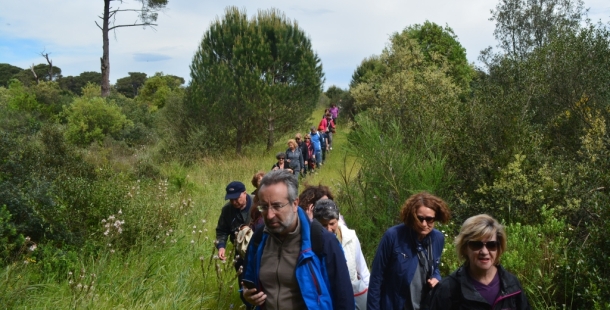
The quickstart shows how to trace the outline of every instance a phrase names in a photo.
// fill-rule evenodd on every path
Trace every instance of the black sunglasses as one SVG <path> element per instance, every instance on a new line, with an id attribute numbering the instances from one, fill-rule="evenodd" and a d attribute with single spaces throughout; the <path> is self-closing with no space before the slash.
<path id="1" fill-rule="evenodd" d="M 427 217 L 417 216 L 417 218 L 422 224 L 425 220 L 428 224 L 434 223 L 435 219 L 434 217 Z"/>
<path id="2" fill-rule="evenodd" d="M 473 251 L 477 251 L 481 250 L 484 246 L 490 251 L 496 251 L 499 245 L 499 241 L 490 241 L 486 242 L 478 241 L 468 241 L 468 247 Z"/>

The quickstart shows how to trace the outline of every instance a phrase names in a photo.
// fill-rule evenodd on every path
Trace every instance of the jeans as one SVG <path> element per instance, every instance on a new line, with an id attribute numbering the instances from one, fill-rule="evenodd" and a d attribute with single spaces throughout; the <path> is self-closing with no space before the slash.
<path id="1" fill-rule="evenodd" d="M 322 161 L 322 154 L 321 150 L 316 150 L 315 153 L 316 166 L 319 168 L 322 165 L 320 165 Z"/>

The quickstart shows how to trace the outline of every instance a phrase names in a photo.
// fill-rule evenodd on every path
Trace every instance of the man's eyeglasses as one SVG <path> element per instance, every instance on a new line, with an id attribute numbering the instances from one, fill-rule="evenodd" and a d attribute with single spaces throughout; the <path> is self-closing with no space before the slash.
<path id="1" fill-rule="evenodd" d="M 425 220 L 428 224 L 430 224 L 434 223 L 435 219 L 434 217 L 427 217 L 417 216 L 417 218 L 422 224 Z"/>
<path id="2" fill-rule="evenodd" d="M 276 213 L 280 211 L 281 209 L 290 204 L 290 201 L 282 205 L 260 205 L 257 207 L 259 211 L 264 212 L 266 212 L 270 210 L 271 209 Z"/>
<path id="3" fill-rule="evenodd" d="M 468 247 L 473 251 L 477 251 L 481 250 L 484 246 L 490 251 L 496 251 L 499 245 L 499 241 L 490 241 L 486 242 L 478 241 L 468 241 Z"/>

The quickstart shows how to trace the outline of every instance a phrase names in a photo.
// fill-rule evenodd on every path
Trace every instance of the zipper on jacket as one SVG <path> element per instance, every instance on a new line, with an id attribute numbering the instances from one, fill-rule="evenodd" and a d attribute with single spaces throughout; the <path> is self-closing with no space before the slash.
<path id="1" fill-rule="evenodd" d="M 511 294 L 499 296 L 494 302 L 491 309 L 493 309 L 497 303 L 503 300 L 516 295 L 520 294 L 523 291 L 519 290 L 518 291 L 511 293 Z"/>
<path id="2" fill-rule="evenodd" d="M 314 283 L 314 285 L 318 294 L 318 305 L 320 302 L 320 297 L 322 293 L 321 290 L 319 282 L 317 278 L 313 269 L 313 266 L 311 265 L 311 261 L 308 261 L 307 264 L 311 275 Z"/>

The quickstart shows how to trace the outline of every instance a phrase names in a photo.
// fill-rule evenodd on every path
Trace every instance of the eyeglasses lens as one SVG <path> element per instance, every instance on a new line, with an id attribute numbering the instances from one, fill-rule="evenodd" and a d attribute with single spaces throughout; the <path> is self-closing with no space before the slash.
<path id="1" fill-rule="evenodd" d="M 486 242 L 478 241 L 468 241 L 468 245 L 471 250 L 473 251 L 477 251 L 481 250 L 484 246 L 490 251 L 496 251 L 498 246 L 498 241 L 490 241 Z"/>

